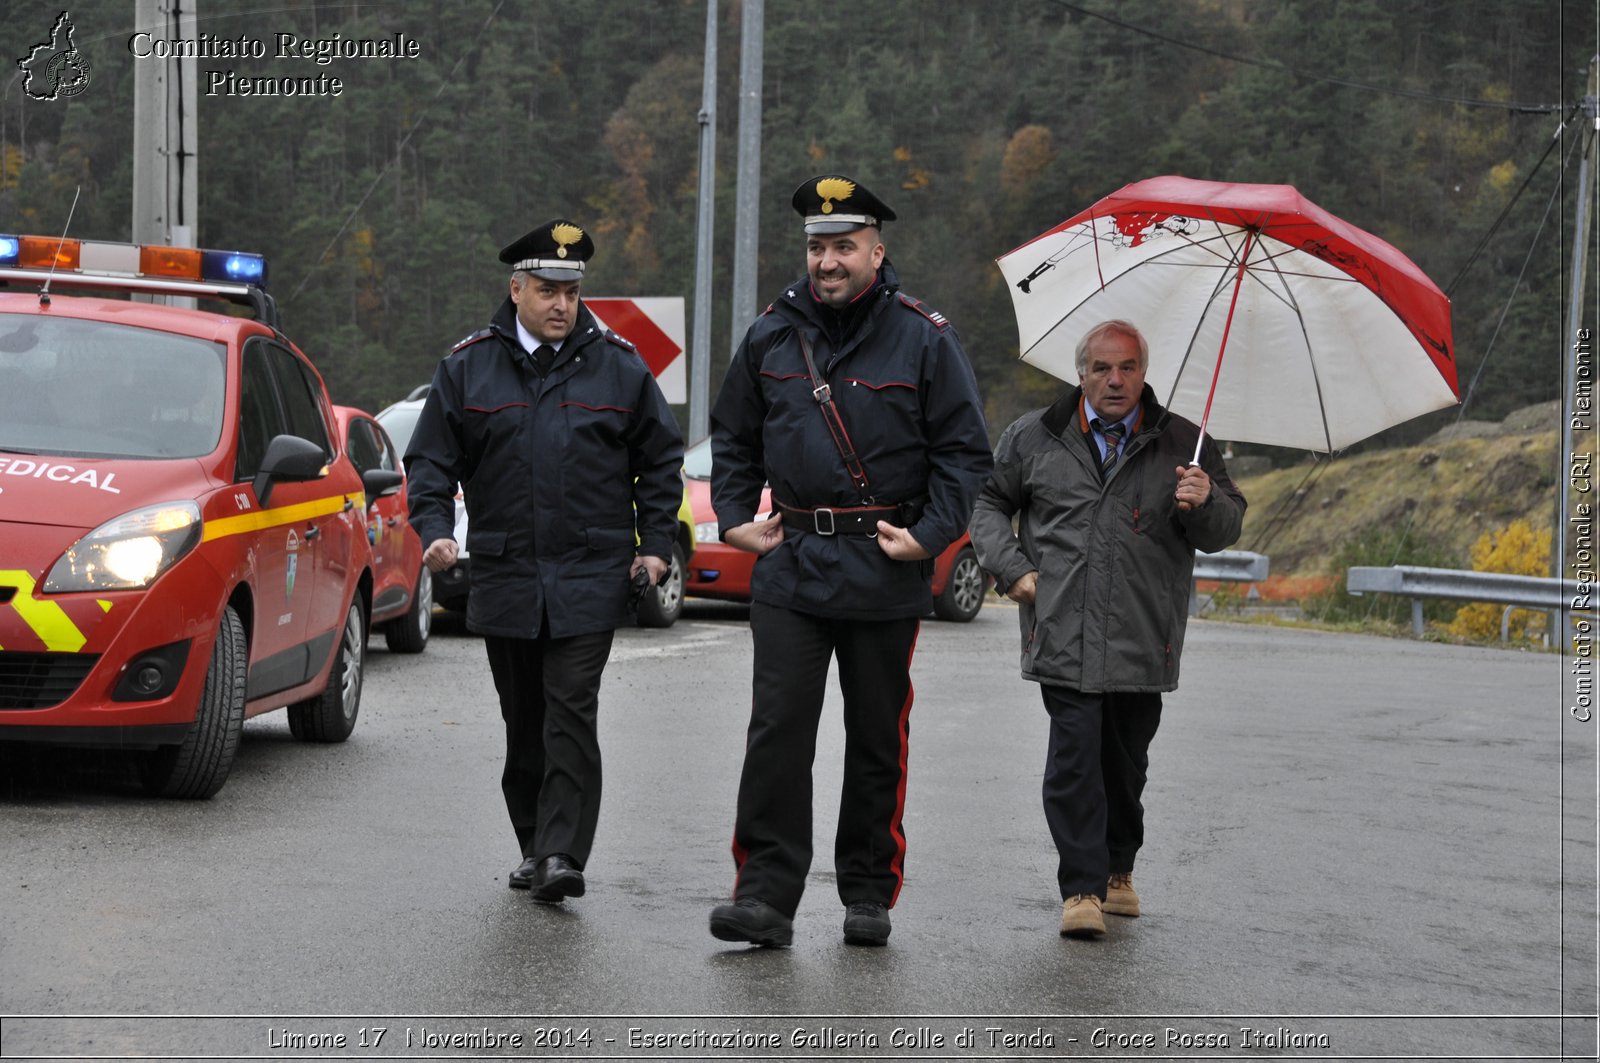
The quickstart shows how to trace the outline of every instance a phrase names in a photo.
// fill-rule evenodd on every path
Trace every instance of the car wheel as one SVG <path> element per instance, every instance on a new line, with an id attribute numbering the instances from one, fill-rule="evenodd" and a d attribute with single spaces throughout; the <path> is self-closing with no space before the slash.
<path id="1" fill-rule="evenodd" d="M 672 549 L 672 553 L 668 571 L 658 584 L 645 593 L 637 608 L 638 623 L 643 627 L 662 628 L 671 626 L 681 614 L 683 606 L 685 575 L 685 564 L 680 548 L 675 545 Z"/>
<path id="2" fill-rule="evenodd" d="M 148 792 L 168 797 L 203 799 L 213 796 L 224 785 L 237 752 L 244 714 L 248 657 L 248 648 L 243 626 L 234 608 L 228 605 L 224 610 L 194 721 L 180 746 L 164 746 L 144 754 L 140 762 L 141 781 Z"/>
<path id="3" fill-rule="evenodd" d="M 964 547 L 956 557 L 946 586 L 935 602 L 935 613 L 938 618 L 949 621 L 968 622 L 975 618 L 981 609 L 987 582 L 974 550 L 970 547 Z"/>
<path id="4" fill-rule="evenodd" d="M 362 685 L 365 644 L 365 626 L 360 598 L 351 601 L 336 657 L 325 689 L 321 694 L 288 706 L 288 720 L 292 734 L 299 740 L 322 742 L 342 742 L 351 734 L 356 722 Z"/>
<path id="5" fill-rule="evenodd" d="M 386 643 L 390 651 L 402 653 L 419 653 L 424 650 L 431 630 L 433 606 L 432 579 L 430 572 L 424 564 L 420 569 L 410 608 L 404 616 L 389 622 L 384 629 Z"/>

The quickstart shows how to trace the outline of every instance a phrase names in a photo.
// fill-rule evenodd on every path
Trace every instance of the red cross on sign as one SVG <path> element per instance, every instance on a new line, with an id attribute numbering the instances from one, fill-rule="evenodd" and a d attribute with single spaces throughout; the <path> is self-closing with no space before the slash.
<path id="1" fill-rule="evenodd" d="M 668 402 L 681 405 L 687 401 L 686 388 L 685 353 L 686 336 L 684 299 L 680 297 L 643 297 L 639 298 L 597 297 L 583 300 L 602 325 L 622 336 L 635 346 L 657 379 Z"/>

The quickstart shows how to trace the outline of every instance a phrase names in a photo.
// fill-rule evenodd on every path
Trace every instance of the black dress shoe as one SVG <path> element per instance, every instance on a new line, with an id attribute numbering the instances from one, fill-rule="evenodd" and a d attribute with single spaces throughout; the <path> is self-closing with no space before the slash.
<path id="1" fill-rule="evenodd" d="M 530 889 L 533 885 L 537 870 L 538 861 L 532 857 L 527 857 L 509 875 L 509 888 L 525 890 Z"/>
<path id="2" fill-rule="evenodd" d="M 720 940 L 745 942 L 768 947 L 783 947 L 791 945 L 793 936 L 792 920 L 767 903 L 755 898 L 745 897 L 735 902 L 714 907 L 710 917 L 710 930 L 712 935 Z"/>
<path id="3" fill-rule="evenodd" d="M 534 900 L 543 903 L 559 903 L 567 897 L 579 897 L 585 893 L 585 882 L 582 874 L 565 854 L 553 854 L 540 861 L 536 867 L 532 884 L 532 896 Z"/>

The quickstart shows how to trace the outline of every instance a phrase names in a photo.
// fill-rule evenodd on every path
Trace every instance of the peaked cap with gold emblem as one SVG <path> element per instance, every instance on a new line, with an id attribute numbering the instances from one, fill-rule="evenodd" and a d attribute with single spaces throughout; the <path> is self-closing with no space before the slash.
<path id="1" fill-rule="evenodd" d="M 808 179 L 796 189 L 792 199 L 793 208 L 803 217 L 805 232 L 814 235 L 838 234 L 869 226 L 881 229 L 882 222 L 896 220 L 896 214 L 865 187 L 852 179 L 841 175 L 831 174 Z"/>
<path id="2" fill-rule="evenodd" d="M 594 245 L 588 234 L 576 224 L 564 219 L 555 219 L 537 227 L 500 251 L 499 260 L 515 270 L 523 270 L 543 279 L 567 282 L 581 280 L 587 260 L 594 254 Z"/>

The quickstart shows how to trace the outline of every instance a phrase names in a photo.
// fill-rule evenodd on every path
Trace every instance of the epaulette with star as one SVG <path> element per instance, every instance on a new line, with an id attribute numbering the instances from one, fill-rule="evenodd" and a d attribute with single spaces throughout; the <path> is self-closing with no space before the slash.
<path id="1" fill-rule="evenodd" d="M 604 333 L 605 339 L 632 352 L 637 353 L 636 345 L 624 337 L 614 331 L 606 329 Z"/>
<path id="2" fill-rule="evenodd" d="M 903 293 L 898 293 L 898 297 L 904 305 L 918 313 L 927 319 L 942 331 L 949 327 L 949 321 L 942 314 L 916 299 Z"/>
<path id="3" fill-rule="evenodd" d="M 485 328 L 468 335 L 454 345 L 451 349 L 451 355 L 471 345 L 493 336 L 493 330 Z"/>

